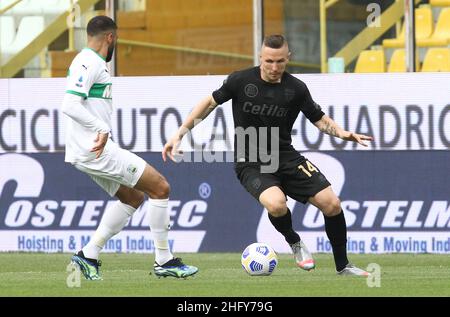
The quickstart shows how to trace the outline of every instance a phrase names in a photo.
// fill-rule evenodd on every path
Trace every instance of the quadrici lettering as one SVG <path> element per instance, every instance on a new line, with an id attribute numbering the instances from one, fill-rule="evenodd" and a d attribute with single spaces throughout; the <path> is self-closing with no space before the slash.
<path id="1" fill-rule="evenodd" d="M 323 108 L 325 112 L 346 130 L 353 130 L 358 133 L 373 135 L 375 140 L 369 143 L 369 150 L 404 149 L 418 150 L 429 149 L 450 149 L 450 105 L 419 105 L 409 104 L 404 106 L 382 105 L 331 105 Z M 63 130 L 64 116 L 58 109 L 38 108 L 31 110 L 18 107 L 11 107 L 0 112 L 0 152 L 64 152 Z M 117 110 L 113 137 L 122 148 L 134 151 L 159 151 L 173 131 L 182 123 L 183 115 L 176 107 L 156 108 L 119 108 Z M 225 112 L 224 105 L 216 110 L 204 125 L 200 135 L 192 135 L 188 147 L 231 152 L 234 133 L 232 117 Z M 324 150 L 359 149 L 355 143 L 350 143 L 318 132 L 308 124 L 306 117 L 300 116 L 292 131 L 293 142 L 302 150 Z M 286 114 L 286 109 L 275 105 L 247 105 L 245 110 L 256 115 L 261 112 L 282 116 Z"/>

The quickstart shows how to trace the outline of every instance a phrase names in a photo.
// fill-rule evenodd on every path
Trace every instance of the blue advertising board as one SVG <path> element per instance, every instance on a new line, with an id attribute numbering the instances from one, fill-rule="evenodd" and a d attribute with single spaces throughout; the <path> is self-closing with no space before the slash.
<path id="1" fill-rule="evenodd" d="M 358 253 L 411 252 L 450 253 L 450 151 L 323 151 L 303 154 L 322 171 L 330 181 L 334 190 L 340 198 L 347 222 L 349 234 L 349 251 Z M 113 200 L 86 175 L 64 162 L 64 153 L 43 153 L 27 154 L 7 153 L 0 156 L 0 251 L 72 252 L 86 244 L 99 223 L 102 213 Z M 171 185 L 169 208 L 171 217 L 170 243 L 173 250 L 179 252 L 240 252 L 251 242 L 262 241 L 271 243 L 278 252 L 289 252 L 288 247 L 282 236 L 273 229 L 262 206 L 241 186 L 233 171 L 233 163 L 188 163 L 164 163 L 159 153 L 137 153 L 165 176 Z M 136 212 L 124 230 L 110 241 L 105 248 L 105 252 L 154 252 L 148 223 L 146 202 Z M 331 252 L 324 230 L 323 218 L 315 207 L 288 200 L 288 205 L 293 214 L 294 229 L 298 231 L 313 252 Z"/>

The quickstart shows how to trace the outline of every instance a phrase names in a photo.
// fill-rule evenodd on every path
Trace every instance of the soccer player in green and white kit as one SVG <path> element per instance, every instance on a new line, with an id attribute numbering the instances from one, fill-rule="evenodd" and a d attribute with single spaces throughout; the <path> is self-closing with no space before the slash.
<path id="1" fill-rule="evenodd" d="M 111 117 L 113 113 L 111 79 L 107 66 L 112 57 L 117 40 L 117 26 L 113 20 L 105 16 L 96 16 L 90 20 L 87 26 L 88 43 L 86 48 L 77 55 L 70 66 L 67 81 L 67 88 L 61 111 L 68 116 L 66 132 L 66 146 L 65 161 L 71 163 L 74 167 L 90 176 L 94 181 L 110 195 L 118 198 L 117 202 L 105 211 L 98 227 L 88 244 L 72 257 L 72 261 L 78 265 L 87 280 L 101 280 L 99 254 L 108 240 L 122 230 L 138 207 L 144 202 L 145 195 L 149 196 L 149 210 L 150 226 L 155 246 L 155 256 L 154 271 L 157 276 L 187 277 L 196 273 L 198 269 L 193 266 L 185 265 L 180 258 L 175 258 L 169 249 L 168 236 L 170 225 L 169 213 L 167 209 L 170 186 L 162 175 L 137 155 L 121 148 L 111 139 Z"/>
<path id="2" fill-rule="evenodd" d="M 281 233 L 291 248 L 297 265 L 304 270 L 312 270 L 315 266 L 315 261 L 298 234 L 293 230 L 291 215 L 286 203 L 286 195 L 302 203 L 309 202 L 321 210 L 325 219 L 325 230 L 332 247 L 337 273 L 341 275 L 351 275 L 368 276 L 368 272 L 358 268 L 349 262 L 346 249 L 347 235 L 345 218 L 339 200 L 324 175 L 309 161 L 293 148 L 291 137 L 292 126 L 301 111 L 320 131 L 339 138 L 365 145 L 365 140 L 372 140 L 372 137 L 343 130 L 329 117 L 323 113 L 320 106 L 314 102 L 305 83 L 285 71 L 290 54 L 287 42 L 282 35 L 273 35 L 265 38 L 261 51 L 260 61 L 262 65 L 235 72 L 228 76 L 221 87 L 205 98 L 195 107 L 177 132 L 165 145 L 162 153 L 164 161 L 168 155 L 172 160 L 184 135 L 219 105 L 231 99 L 236 132 L 235 141 L 235 174 L 246 190 L 268 210 L 268 216 L 275 229 Z M 261 153 L 268 153 L 267 148 L 278 153 L 278 168 L 272 172 L 263 171 L 264 160 L 260 158 Z M 257 138 L 250 137 L 248 143 L 238 144 L 238 140 L 246 140 L 237 136 L 239 131 L 247 131 L 251 129 Z M 265 143 L 260 141 L 265 138 L 260 131 L 271 132 L 274 127 L 278 134 L 272 133 L 270 137 L 266 135 Z M 258 158 L 252 162 L 252 156 Z"/>

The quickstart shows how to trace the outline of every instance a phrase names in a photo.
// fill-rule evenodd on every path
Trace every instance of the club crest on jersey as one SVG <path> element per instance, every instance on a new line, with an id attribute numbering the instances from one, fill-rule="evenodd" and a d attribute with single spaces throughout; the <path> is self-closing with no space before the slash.
<path id="1" fill-rule="evenodd" d="M 127 169 L 128 173 L 133 174 L 135 174 L 137 171 L 137 167 L 131 164 L 127 167 Z"/>
<path id="2" fill-rule="evenodd" d="M 83 80 L 83 76 L 80 76 L 77 83 L 75 84 L 76 86 L 81 88 L 82 86 L 83 88 L 82 82 Z"/>
<path id="3" fill-rule="evenodd" d="M 314 106 L 316 109 L 321 110 L 321 106 L 315 102 L 313 101 Z"/>
<path id="4" fill-rule="evenodd" d="M 286 88 L 284 91 L 285 99 L 286 97 L 287 102 L 289 102 L 293 99 L 295 95 L 295 91 L 294 89 Z"/>
<path id="5" fill-rule="evenodd" d="M 254 189 L 257 190 L 261 187 L 262 183 L 260 178 L 257 178 L 253 180 L 251 184 Z"/>
<path id="6" fill-rule="evenodd" d="M 247 84 L 244 89 L 245 95 L 252 98 L 256 97 L 258 94 L 258 89 L 256 85 L 252 84 Z"/>

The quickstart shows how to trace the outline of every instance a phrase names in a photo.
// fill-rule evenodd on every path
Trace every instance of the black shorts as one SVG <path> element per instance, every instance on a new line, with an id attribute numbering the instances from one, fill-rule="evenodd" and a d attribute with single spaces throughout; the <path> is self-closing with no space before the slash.
<path id="1" fill-rule="evenodd" d="M 246 190 L 258 201 L 261 193 L 272 186 L 276 186 L 280 188 L 284 194 L 296 200 L 305 204 L 309 198 L 313 196 L 330 185 L 330 183 L 317 167 L 316 167 L 306 159 L 302 157 L 303 158 L 284 162 L 280 161 L 280 165 L 278 171 L 274 173 L 261 173 L 260 165 L 256 163 L 238 163 L 234 166 L 237 177 Z"/>

